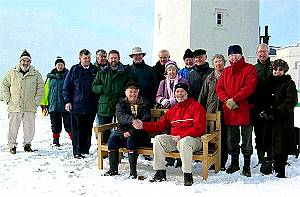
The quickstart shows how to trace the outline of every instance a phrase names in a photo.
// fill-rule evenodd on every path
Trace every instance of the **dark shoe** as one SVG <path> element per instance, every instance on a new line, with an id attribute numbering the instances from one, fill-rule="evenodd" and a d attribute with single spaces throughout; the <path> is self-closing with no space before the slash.
<path id="1" fill-rule="evenodd" d="M 73 157 L 76 159 L 84 159 L 86 157 L 81 154 L 78 154 Z"/>
<path id="2" fill-rule="evenodd" d="M 184 186 L 191 186 L 194 182 L 193 183 L 193 178 L 192 173 L 184 173 Z"/>
<path id="3" fill-rule="evenodd" d="M 150 161 L 152 161 L 152 157 L 148 155 L 143 155 L 145 160 Z"/>
<path id="4" fill-rule="evenodd" d="M 9 151 L 11 154 L 16 154 L 16 147 L 12 147 L 14 148 L 10 148 Z"/>
<path id="5" fill-rule="evenodd" d="M 56 147 L 60 147 L 59 138 L 53 138 L 53 145 L 58 146 Z"/>
<path id="6" fill-rule="evenodd" d="M 164 160 L 168 163 L 166 163 L 166 167 L 170 166 L 174 166 L 175 160 L 174 158 L 170 158 L 168 157 Z"/>
<path id="7" fill-rule="evenodd" d="M 151 182 L 159 182 L 166 181 L 166 170 L 157 170 L 154 176 L 150 181 Z"/>
<path id="8" fill-rule="evenodd" d="M 272 173 L 272 161 L 266 159 L 262 164 L 260 168 L 260 172 L 265 175 L 273 174 Z"/>
<path id="9" fill-rule="evenodd" d="M 177 168 L 182 166 L 182 162 L 180 158 L 178 158 L 177 160 L 176 158 L 176 162 L 174 166 L 176 168 Z"/>
<path id="10" fill-rule="evenodd" d="M 24 147 L 24 151 L 27 152 L 33 152 L 35 151 L 31 149 L 31 145 L 30 144 L 26 144 Z"/>
<path id="11" fill-rule="evenodd" d="M 226 169 L 225 166 L 221 166 L 220 170 L 223 171 L 227 170 Z"/>
<path id="12" fill-rule="evenodd" d="M 250 166 L 244 166 L 243 169 L 242 174 L 247 177 L 251 177 L 251 173 Z"/>
<path id="13" fill-rule="evenodd" d="M 235 172 L 240 170 L 240 167 L 237 165 L 230 165 L 229 168 L 226 169 L 226 173 L 231 174 Z"/>
<path id="14" fill-rule="evenodd" d="M 118 171 L 112 171 L 111 170 L 107 171 L 104 175 L 105 176 L 113 176 L 118 175 Z"/>

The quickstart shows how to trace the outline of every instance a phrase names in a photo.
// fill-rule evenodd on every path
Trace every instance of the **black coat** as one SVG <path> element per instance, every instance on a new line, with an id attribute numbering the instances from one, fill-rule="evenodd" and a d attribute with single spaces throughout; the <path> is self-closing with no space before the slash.
<path id="1" fill-rule="evenodd" d="M 267 96 L 265 99 L 268 104 L 265 110 L 266 114 L 266 120 L 265 128 L 263 132 L 263 143 L 262 147 L 266 149 L 265 151 L 270 151 L 274 154 L 289 155 L 295 154 L 296 148 L 296 140 L 294 128 L 294 108 L 297 103 L 297 92 L 296 87 L 294 82 L 289 75 L 282 75 L 284 76 L 277 77 L 271 76 L 267 81 Z"/>
<path id="2" fill-rule="evenodd" d="M 157 79 L 151 67 L 148 65 L 143 61 L 143 62 L 139 64 L 133 63 L 130 67 L 128 71 L 131 79 L 136 82 L 139 87 L 139 95 L 144 98 L 148 101 L 151 107 L 153 106 L 155 102 L 155 98 L 157 90 L 156 83 L 157 83 Z"/>
<path id="3" fill-rule="evenodd" d="M 139 119 L 144 122 L 145 121 L 150 121 L 150 119 L 151 113 L 149 103 L 141 97 L 138 97 L 137 106 L 137 114 L 135 115 L 132 113 L 131 106 L 127 98 L 121 99 L 119 101 L 116 107 L 116 117 L 119 124 L 121 125 L 117 128 L 116 135 L 124 136 L 122 134 L 128 131 L 132 135 L 138 135 L 141 131 L 138 130 L 133 127 L 132 124 L 133 119 Z"/>
<path id="4" fill-rule="evenodd" d="M 209 67 L 209 65 L 207 61 L 204 65 L 200 66 L 200 67 L 196 65 L 187 77 L 189 88 L 189 96 L 195 99 L 196 100 L 198 100 L 199 95 L 204 82 L 206 78 L 214 69 Z"/>

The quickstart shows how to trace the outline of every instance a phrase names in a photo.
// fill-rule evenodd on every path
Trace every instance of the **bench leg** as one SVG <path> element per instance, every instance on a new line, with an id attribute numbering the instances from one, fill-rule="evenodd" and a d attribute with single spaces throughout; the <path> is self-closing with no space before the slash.
<path id="1" fill-rule="evenodd" d="M 208 143 L 203 143 L 203 155 L 202 168 L 202 172 L 203 180 L 207 180 L 208 176 L 208 170 L 209 166 L 207 165 L 209 165 L 208 160 Z"/>
<path id="2" fill-rule="evenodd" d="M 97 139 L 98 145 L 98 169 L 101 170 L 103 169 L 103 151 L 101 149 L 101 145 L 102 141 L 101 137 L 102 139 L 102 132 L 100 136 L 98 132 L 98 141 Z"/>

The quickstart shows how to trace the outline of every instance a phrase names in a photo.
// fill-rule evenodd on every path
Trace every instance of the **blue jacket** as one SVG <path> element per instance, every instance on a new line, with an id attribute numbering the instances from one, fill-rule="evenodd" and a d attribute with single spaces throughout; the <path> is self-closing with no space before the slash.
<path id="1" fill-rule="evenodd" d="M 180 69 L 178 73 L 178 75 L 185 79 L 187 79 L 188 74 L 190 73 L 193 68 L 189 68 L 185 67 L 181 69 Z"/>
<path id="2" fill-rule="evenodd" d="M 97 113 L 98 100 L 99 96 L 92 92 L 92 84 L 96 75 L 98 70 L 97 67 L 91 64 L 88 69 L 83 68 L 83 67 L 79 62 L 79 64 L 72 66 L 68 74 L 67 75 L 63 85 L 63 95 L 65 103 L 72 103 L 72 108 L 71 113 L 86 114 L 93 113 Z"/>

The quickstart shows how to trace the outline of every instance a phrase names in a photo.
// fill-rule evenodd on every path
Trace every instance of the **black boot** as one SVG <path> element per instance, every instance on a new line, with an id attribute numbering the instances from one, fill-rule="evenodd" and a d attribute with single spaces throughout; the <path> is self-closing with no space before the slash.
<path id="1" fill-rule="evenodd" d="M 27 152 L 33 152 L 35 151 L 31 149 L 31 144 L 26 144 L 24 147 L 24 151 Z"/>
<path id="2" fill-rule="evenodd" d="M 191 186 L 194 182 L 193 181 L 193 177 L 192 173 L 184 173 L 184 186 Z"/>
<path id="3" fill-rule="evenodd" d="M 154 176 L 150 181 L 151 182 L 159 182 L 166 181 L 166 170 L 157 170 Z"/>
<path id="4" fill-rule="evenodd" d="M 56 147 L 60 147 L 59 138 L 53 138 L 53 145 L 58 146 Z"/>
<path id="5" fill-rule="evenodd" d="M 251 177 L 251 173 L 250 166 L 251 156 L 249 155 L 244 155 L 244 164 L 242 174 L 247 177 Z"/>
<path id="6" fill-rule="evenodd" d="M 226 169 L 226 173 L 231 174 L 239 170 L 240 170 L 239 163 L 238 155 L 232 155 L 231 158 L 231 163 L 229 167 L 229 168 Z"/>
<path id="7" fill-rule="evenodd" d="M 274 160 L 275 164 L 276 162 L 277 170 L 276 168 L 277 173 L 276 177 L 281 178 L 286 178 L 285 173 L 285 166 L 287 162 L 287 155 L 276 155 L 276 157 L 274 157 L 275 162 Z"/>
<path id="8" fill-rule="evenodd" d="M 262 174 L 267 175 L 272 174 L 273 168 L 272 163 L 273 165 L 273 160 L 271 156 L 268 156 L 262 163 L 261 168 L 260 166 L 260 171 Z M 275 166 L 274 164 L 274 168 L 275 170 Z"/>
<path id="9" fill-rule="evenodd" d="M 265 160 L 266 159 L 265 156 L 265 152 L 259 149 L 257 149 L 258 160 L 258 164 L 262 164 Z"/>
<path id="10" fill-rule="evenodd" d="M 119 158 L 119 154 L 118 150 L 110 150 L 108 154 L 109 156 L 109 163 L 110 167 L 109 172 L 108 170 L 105 174 L 105 176 L 113 176 L 118 175 L 118 168 Z"/>
<path id="11" fill-rule="evenodd" d="M 136 151 L 132 151 L 134 152 L 128 152 L 128 156 L 130 167 L 130 174 L 129 178 L 136 179 L 137 177 L 137 168 L 136 170 L 137 165 L 137 161 L 138 155 Z"/>

